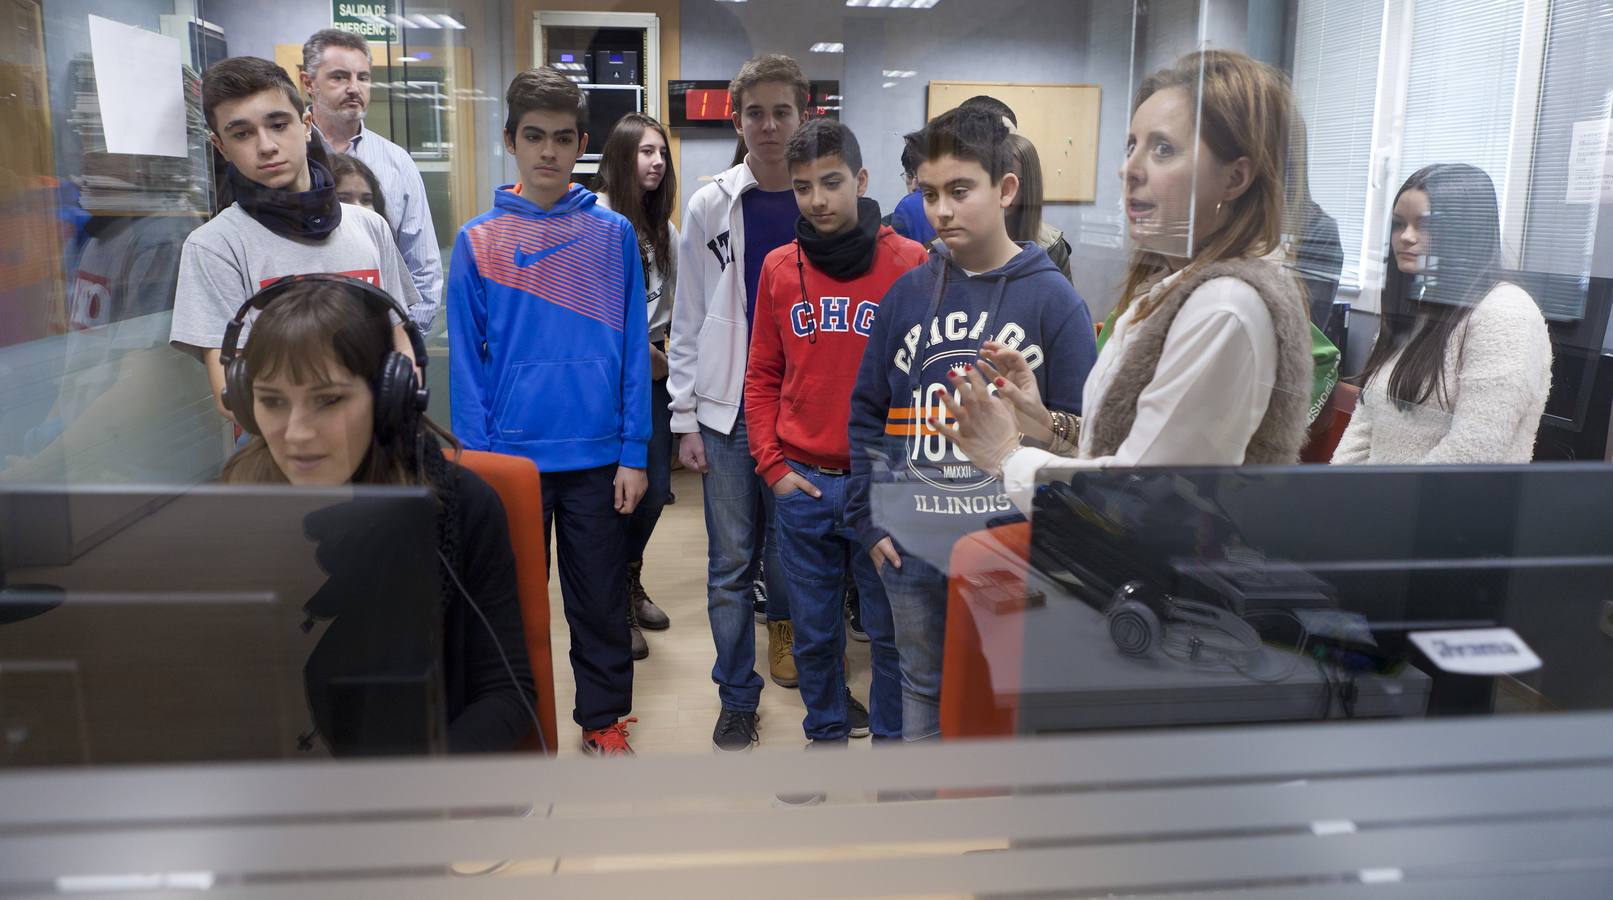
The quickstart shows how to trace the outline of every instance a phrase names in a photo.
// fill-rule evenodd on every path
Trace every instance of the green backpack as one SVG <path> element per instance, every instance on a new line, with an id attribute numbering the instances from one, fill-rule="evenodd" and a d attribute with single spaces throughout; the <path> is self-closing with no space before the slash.
<path id="1" fill-rule="evenodd" d="M 1310 325 L 1311 341 L 1311 353 L 1313 360 L 1313 377 L 1308 417 L 1308 423 L 1314 423 L 1324 408 L 1340 377 L 1340 352 L 1314 324 Z M 1101 351 L 1120 314 L 1119 306 L 1108 315 L 1097 337 L 1097 349 Z"/>

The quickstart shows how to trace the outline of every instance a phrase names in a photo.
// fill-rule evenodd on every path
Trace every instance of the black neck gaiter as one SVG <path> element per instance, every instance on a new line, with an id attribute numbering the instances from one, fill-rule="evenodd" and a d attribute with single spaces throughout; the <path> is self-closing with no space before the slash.
<path id="1" fill-rule="evenodd" d="M 266 187 L 245 177 L 231 163 L 227 169 L 227 176 L 236 200 L 247 214 L 270 231 L 288 237 L 322 240 L 337 228 L 341 220 L 340 204 L 337 200 L 334 181 L 328 169 L 310 157 L 307 162 L 311 178 L 311 189 L 302 193 Z"/>
<path id="2" fill-rule="evenodd" d="M 866 197 L 858 199 L 858 222 L 856 226 L 829 237 L 820 236 L 815 228 L 804 215 L 797 220 L 796 233 L 802 250 L 815 268 L 837 281 L 847 281 L 860 276 L 870 269 L 875 259 L 881 215 L 877 201 Z"/>

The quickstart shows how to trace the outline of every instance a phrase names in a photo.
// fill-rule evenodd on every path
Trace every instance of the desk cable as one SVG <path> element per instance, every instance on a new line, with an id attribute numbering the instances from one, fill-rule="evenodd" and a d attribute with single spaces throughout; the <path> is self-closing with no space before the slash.
<path id="1" fill-rule="evenodd" d="M 468 603 L 491 637 L 510 680 L 518 694 L 522 693 L 520 683 L 504 650 L 499 636 L 482 610 L 465 587 L 439 547 L 436 552 L 450 578 L 461 595 Z M 549 754 L 543 730 L 533 705 L 536 701 L 536 694 L 533 703 L 523 703 L 533 725 L 541 753 Z"/>

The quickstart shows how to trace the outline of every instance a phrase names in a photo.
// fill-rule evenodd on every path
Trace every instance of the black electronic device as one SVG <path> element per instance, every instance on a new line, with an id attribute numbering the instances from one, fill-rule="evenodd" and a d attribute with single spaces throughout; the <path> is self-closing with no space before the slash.
<path id="1" fill-rule="evenodd" d="M 549 49 L 547 63 L 573 82 L 580 84 L 588 83 L 593 78 L 595 53 L 590 50 L 566 49 Z"/>
<path id="2" fill-rule="evenodd" d="M 435 547 L 436 504 L 426 487 L 285 488 L 205 485 L 167 488 L 10 486 L 0 489 L 0 522 L 22 512 L 65 539 L 48 545 L 8 542 L 0 579 L 0 766 L 126 764 L 440 753 L 446 750 L 440 569 Z"/>
<path id="3" fill-rule="evenodd" d="M 592 54 L 593 83 L 605 85 L 640 85 L 640 53 L 635 50 L 601 50 Z"/>
<path id="4" fill-rule="evenodd" d="M 413 361 L 397 351 L 389 353 L 374 386 L 374 420 L 377 439 L 385 443 L 414 425 L 429 406 L 429 389 L 424 387 L 416 373 L 416 365 L 423 374 L 429 361 L 425 340 L 406 309 L 388 294 L 369 282 L 351 276 L 331 274 L 305 274 L 282 277 L 264 287 L 242 304 L 226 328 L 219 360 L 225 371 L 225 387 L 221 400 L 243 430 L 256 436 L 261 433 L 255 420 L 252 386 L 239 340 L 250 312 L 260 312 L 294 285 L 325 284 L 380 315 L 396 315 L 403 325 L 415 357 Z"/>
<path id="5" fill-rule="evenodd" d="M 1608 333 L 1613 321 L 1613 279 L 1517 272 L 1509 275 L 1539 303 L 1547 319 L 1552 345 L 1552 382 L 1536 443 L 1535 458 L 1541 460 L 1604 460 L 1609 458 L 1609 436 L 1613 426 L 1613 334 Z"/>
<path id="6" fill-rule="evenodd" d="M 587 120 L 585 130 L 589 136 L 589 142 L 583 154 L 578 158 L 582 161 L 597 161 L 601 159 L 604 145 L 615 125 L 622 117 L 630 113 L 643 112 L 643 89 L 635 85 L 584 84 L 582 88 L 587 104 Z"/>
<path id="7" fill-rule="evenodd" d="M 1492 711 L 1495 678 L 1444 673 L 1408 639 L 1415 632 L 1507 627 L 1518 633 L 1546 664 L 1528 680 L 1547 702 L 1559 708 L 1613 708 L 1613 646 L 1599 628 L 1613 573 L 1613 464 L 1554 464 L 1457 467 L 1337 467 L 1319 466 L 1085 471 L 1061 476 L 1038 488 L 1032 520 L 1031 566 L 1039 576 L 1103 612 L 1119 589 L 1135 580 L 1154 592 L 1230 610 L 1229 598 L 1214 590 L 1214 579 L 1182 579 L 1183 560 L 1267 559 L 1306 576 L 1289 583 L 1327 587 L 1329 603 L 1298 602 L 1283 615 L 1280 600 L 1266 596 L 1245 618 L 1270 640 L 1270 630 L 1341 614 L 1361 623 L 1357 633 L 1324 634 L 1313 649 L 1348 656 L 1364 670 L 1389 671 L 1408 661 L 1434 677 L 1429 709 L 1432 714 Z"/>

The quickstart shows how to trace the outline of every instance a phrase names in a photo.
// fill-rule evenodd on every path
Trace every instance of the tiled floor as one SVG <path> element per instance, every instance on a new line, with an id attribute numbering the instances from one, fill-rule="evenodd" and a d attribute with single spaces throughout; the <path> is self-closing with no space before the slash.
<path id="1" fill-rule="evenodd" d="M 666 508 L 647 552 L 644 583 L 655 602 L 667 612 L 673 624 L 664 632 L 646 632 L 652 654 L 635 665 L 634 714 L 638 719 L 629 739 L 639 754 L 712 753 L 711 735 L 720 707 L 711 674 L 715 653 L 706 612 L 706 577 L 707 547 L 703 516 L 701 481 L 697 474 L 677 470 L 672 480 L 677 503 Z M 759 709 L 761 744 L 763 748 L 800 748 L 806 743 L 800 722 L 805 712 L 796 690 L 782 688 L 766 679 L 767 628 L 756 625 L 757 669 L 766 681 Z M 564 627 L 558 578 L 551 576 L 550 591 L 555 627 L 552 639 L 556 701 L 561 735 L 560 754 L 579 753 L 580 733 L 570 719 L 575 684 L 567 658 L 570 637 Z M 868 645 L 848 640 L 853 692 L 866 704 L 869 675 Z M 851 741 L 853 749 L 867 746 L 867 739 Z"/>

